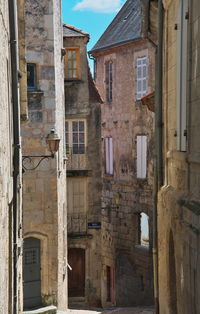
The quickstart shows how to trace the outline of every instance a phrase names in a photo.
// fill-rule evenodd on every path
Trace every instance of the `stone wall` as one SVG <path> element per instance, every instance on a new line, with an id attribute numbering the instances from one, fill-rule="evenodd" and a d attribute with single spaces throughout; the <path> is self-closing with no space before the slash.
<path id="1" fill-rule="evenodd" d="M 186 18 L 188 28 L 187 43 L 187 82 L 183 88 L 187 90 L 187 144 L 186 151 L 179 151 L 177 148 L 177 139 L 176 135 L 177 125 L 177 119 L 178 87 L 177 74 L 179 70 L 178 65 L 181 56 L 177 53 L 178 41 L 178 30 L 181 28 L 178 20 L 180 1 L 163 1 L 165 10 L 164 39 L 164 69 L 163 76 L 164 80 L 163 95 L 164 139 L 163 147 L 164 173 L 164 185 L 159 192 L 158 209 L 158 239 L 159 261 L 159 292 L 160 314 L 176 314 L 199 313 L 199 298 L 200 294 L 199 285 L 199 269 L 198 265 L 199 251 L 199 210 L 200 206 L 199 181 L 200 173 L 199 160 L 199 142 L 198 138 L 199 128 L 199 94 L 198 90 L 199 82 L 199 62 L 197 56 L 199 51 L 198 26 L 199 28 L 200 12 L 198 1 L 188 2 L 189 7 L 184 14 L 184 18 Z"/>
<path id="2" fill-rule="evenodd" d="M 36 85 L 34 90 L 28 92 L 28 100 L 29 120 L 23 124 L 22 134 L 24 155 L 49 155 L 45 138 L 52 128 L 55 129 L 60 139 L 59 151 L 55 155 L 55 157 L 48 160 L 44 160 L 36 170 L 31 171 L 27 170 L 23 175 L 24 219 L 24 237 L 34 237 L 40 239 L 41 243 L 41 285 L 42 301 L 44 305 L 53 304 L 57 304 L 59 310 L 67 310 L 67 247 L 66 224 L 66 181 L 64 157 L 64 87 L 63 64 L 61 56 L 62 40 L 61 7 L 60 1 L 26 1 L 26 31 L 27 63 L 32 63 L 36 65 Z M 25 161 L 25 165 L 28 168 L 36 164 L 39 159 L 34 159 L 34 164 Z"/>
<path id="3" fill-rule="evenodd" d="M 12 65 L 11 61 L 10 40 L 9 9 L 8 2 L 0 2 L 0 38 L 1 42 L 0 53 L 0 64 L 1 68 L 0 77 L 0 86 L 1 90 L 0 97 L 0 106 L 1 110 L 0 121 L 0 130 L 1 134 L 0 141 L 0 197 L 0 214 L 1 218 L 0 239 L 0 248 L 1 252 L 0 259 L 0 279 L 2 287 L 0 295 L 0 311 L 2 314 L 13 313 L 14 305 L 14 301 L 17 313 L 21 313 L 22 309 L 22 253 L 21 249 L 22 245 L 22 237 L 21 228 L 22 220 L 20 191 L 21 181 L 21 170 L 18 176 L 17 188 L 19 192 L 16 196 L 18 200 L 17 206 L 14 210 L 13 201 L 13 172 L 18 170 L 14 169 L 13 160 L 13 155 L 14 149 L 13 145 L 14 141 L 13 126 L 13 111 L 12 76 L 11 69 Z M 16 231 L 16 242 L 13 244 L 15 229 Z M 17 221 L 12 220 L 14 216 L 17 217 Z M 14 257 L 15 253 L 17 256 L 15 261 Z M 16 287 L 12 286 L 15 281 Z M 14 266 L 16 267 L 16 272 L 14 272 Z M 20 170 L 22 165 L 18 165 Z M 19 127 L 19 121 L 17 123 Z M 16 264 L 14 265 L 14 259 Z"/>
<path id="4" fill-rule="evenodd" d="M 101 95 L 105 102 L 102 106 L 102 139 L 111 136 L 113 140 L 114 170 L 114 175 L 109 175 L 105 173 L 105 158 L 104 145 L 101 146 L 103 150 L 102 155 L 103 165 L 102 169 L 103 179 L 102 208 L 102 258 L 104 270 L 108 266 L 115 269 L 115 299 L 113 302 L 120 306 L 125 306 L 152 303 L 152 294 L 153 286 L 151 249 L 152 243 L 152 205 L 153 163 L 153 115 L 141 101 L 136 101 L 136 75 L 135 71 L 136 67 L 136 58 L 141 57 L 148 56 L 148 94 L 154 90 L 154 50 L 150 43 L 143 40 L 140 41 L 94 54 L 97 66 L 96 83 Z M 147 159 L 147 179 L 136 179 L 136 135 L 147 135 L 148 140 Z M 149 217 L 150 239 L 150 248 L 146 249 L 138 245 L 138 214 L 142 212 L 146 213 Z M 105 99 L 105 62 L 111 60 L 113 63 L 113 102 L 107 103 Z M 104 275 L 103 282 L 103 306 L 111 304 L 107 301 L 107 279 Z"/>

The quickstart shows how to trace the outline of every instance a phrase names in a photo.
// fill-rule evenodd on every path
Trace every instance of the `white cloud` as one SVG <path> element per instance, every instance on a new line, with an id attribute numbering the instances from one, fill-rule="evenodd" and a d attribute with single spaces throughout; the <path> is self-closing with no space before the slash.
<path id="1" fill-rule="evenodd" d="M 81 2 L 77 3 L 73 9 L 73 10 L 86 11 L 91 11 L 101 13 L 110 13 L 117 12 L 119 9 L 122 3 L 122 0 L 82 0 Z"/>

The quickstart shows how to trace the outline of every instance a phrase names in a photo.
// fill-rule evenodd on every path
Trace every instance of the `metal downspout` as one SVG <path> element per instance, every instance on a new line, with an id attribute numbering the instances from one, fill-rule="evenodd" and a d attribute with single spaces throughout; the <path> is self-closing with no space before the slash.
<path id="1" fill-rule="evenodd" d="M 158 43 L 156 61 L 156 77 L 155 100 L 155 152 L 154 175 L 154 196 L 153 225 L 153 253 L 154 275 L 154 290 L 155 306 L 156 314 L 159 314 L 159 282 L 158 278 L 159 274 L 158 269 L 158 222 L 157 220 L 158 210 L 157 206 L 158 202 L 158 192 L 160 188 L 163 184 L 163 163 L 162 140 L 163 135 L 162 130 L 162 97 L 163 83 L 162 81 L 163 77 L 163 73 L 162 69 L 163 65 L 163 7 L 162 0 L 158 0 Z"/>
<path id="2" fill-rule="evenodd" d="M 10 35 L 10 45 L 11 61 L 12 83 L 12 95 L 13 117 L 13 139 L 14 143 L 13 162 L 13 223 L 13 313 L 16 314 L 17 312 L 17 266 L 18 253 L 17 248 L 17 243 L 18 235 L 17 237 L 18 229 L 18 179 L 20 168 L 20 145 L 19 122 L 19 104 L 18 81 L 18 58 L 17 35 L 17 28 L 16 15 L 17 9 L 16 0 L 9 0 L 9 13 Z"/>

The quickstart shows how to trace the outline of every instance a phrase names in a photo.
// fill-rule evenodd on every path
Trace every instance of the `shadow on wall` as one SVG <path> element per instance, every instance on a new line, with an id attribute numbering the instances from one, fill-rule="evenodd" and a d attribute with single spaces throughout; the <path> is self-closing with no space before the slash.
<path id="1" fill-rule="evenodd" d="M 169 240 L 169 274 L 168 279 L 169 277 L 169 300 L 170 310 L 170 314 L 177 314 L 177 294 L 176 275 L 176 266 L 175 261 L 174 242 L 173 235 L 172 231 L 170 231 Z"/>
<path id="2" fill-rule="evenodd" d="M 116 306 L 129 306 L 148 305 L 152 304 L 153 296 L 151 295 L 153 290 L 152 287 L 147 286 L 143 280 L 143 276 L 140 275 L 137 271 L 137 267 L 130 259 L 128 255 L 122 253 L 118 255 L 116 265 Z"/>

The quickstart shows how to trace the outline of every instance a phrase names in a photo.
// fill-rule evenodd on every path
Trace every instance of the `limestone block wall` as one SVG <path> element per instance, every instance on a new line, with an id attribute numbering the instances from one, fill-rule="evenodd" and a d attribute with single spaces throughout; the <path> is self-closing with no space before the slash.
<path id="1" fill-rule="evenodd" d="M 159 290 L 160 312 L 162 314 L 175 313 L 179 314 L 194 313 L 198 313 L 199 309 L 199 267 L 197 266 L 199 255 L 199 245 L 198 241 L 199 227 L 199 176 L 200 172 L 199 163 L 199 143 L 198 139 L 199 127 L 199 120 L 197 119 L 199 111 L 199 94 L 198 90 L 199 82 L 199 76 L 198 72 L 199 62 L 196 57 L 199 51 L 197 31 L 199 25 L 200 11 L 198 1 L 188 2 L 188 9 L 189 15 L 188 24 L 187 47 L 187 82 L 185 86 L 187 93 L 187 145 L 185 153 L 177 150 L 177 140 L 174 135 L 177 128 L 177 94 L 178 84 L 177 79 L 179 55 L 177 54 L 178 40 L 177 30 L 174 27 L 174 23 L 178 23 L 178 18 L 180 5 L 180 1 L 163 1 L 165 12 L 164 37 L 164 66 L 163 79 L 164 77 L 163 102 L 164 132 L 164 150 L 163 157 L 165 169 L 164 174 L 164 185 L 159 192 L 158 211 L 158 233 L 159 265 Z"/>
<path id="2" fill-rule="evenodd" d="M 117 305 L 126 305 L 147 304 L 152 302 L 152 292 L 153 287 L 151 247 L 152 243 L 152 205 L 153 163 L 153 113 L 149 111 L 140 101 L 136 101 L 136 58 L 148 56 L 148 93 L 154 91 L 154 50 L 150 43 L 144 40 L 105 51 L 101 51 L 94 54 L 97 66 L 96 83 L 101 95 L 105 102 L 102 106 L 102 138 L 108 137 L 112 137 L 113 141 L 113 160 L 114 172 L 112 176 L 105 173 L 105 157 L 104 146 L 102 142 L 102 166 L 103 185 L 102 198 L 102 253 L 103 267 L 109 266 L 115 269 L 115 301 Z M 147 135 L 147 177 L 145 180 L 136 178 L 136 136 L 141 134 Z M 150 239 L 150 249 L 146 250 L 137 246 L 138 242 L 138 214 L 142 212 L 146 213 L 149 217 Z M 106 102 L 105 91 L 105 62 L 111 60 L 113 63 L 113 100 L 109 103 Z M 104 288 L 103 297 L 103 305 L 109 304 L 107 298 L 106 275 L 103 284 Z"/>
<path id="3" fill-rule="evenodd" d="M 1 253 L 0 258 L 0 279 L 2 287 L 0 295 L 0 313 L 5 314 L 10 313 L 13 309 L 14 293 L 15 295 L 16 312 L 21 313 L 22 309 L 22 252 L 21 250 L 22 244 L 21 223 L 22 225 L 20 189 L 21 183 L 21 173 L 19 174 L 18 179 L 19 196 L 16 210 L 17 214 L 17 221 L 15 222 L 16 232 L 16 244 L 13 243 L 14 235 L 14 224 L 13 217 L 15 216 L 13 208 L 13 173 L 14 169 L 13 164 L 13 136 L 12 91 L 12 80 L 11 67 L 10 42 L 9 11 L 8 2 L 0 2 L 0 38 L 1 42 L 0 53 L 0 64 L 1 68 L 0 79 L 0 86 L 1 90 L 0 97 L 0 106 L 1 110 L 0 121 L 0 140 L 1 144 L 0 153 L 0 214 L 1 218 L 0 229 L 0 249 Z M 16 261 L 16 273 L 14 273 L 14 252 L 19 252 Z M 16 288 L 14 292 L 13 283 L 15 279 Z"/>
<path id="4" fill-rule="evenodd" d="M 67 309 L 67 264 L 66 203 L 66 181 L 64 157 L 64 87 L 63 64 L 61 56 L 62 40 L 61 9 L 61 5 L 60 1 L 26 1 L 26 29 L 27 63 L 35 63 L 36 71 L 35 77 L 36 81 L 35 89 L 28 92 L 28 100 L 29 120 L 23 124 L 22 134 L 23 140 L 23 155 L 49 155 L 45 138 L 52 128 L 56 129 L 60 142 L 59 150 L 53 159 L 46 160 L 34 171 L 26 171 L 23 176 L 24 184 L 24 237 L 35 237 L 41 240 L 41 291 L 43 304 L 57 304 L 59 310 L 63 311 Z M 26 163 L 28 168 L 32 165 Z"/>

